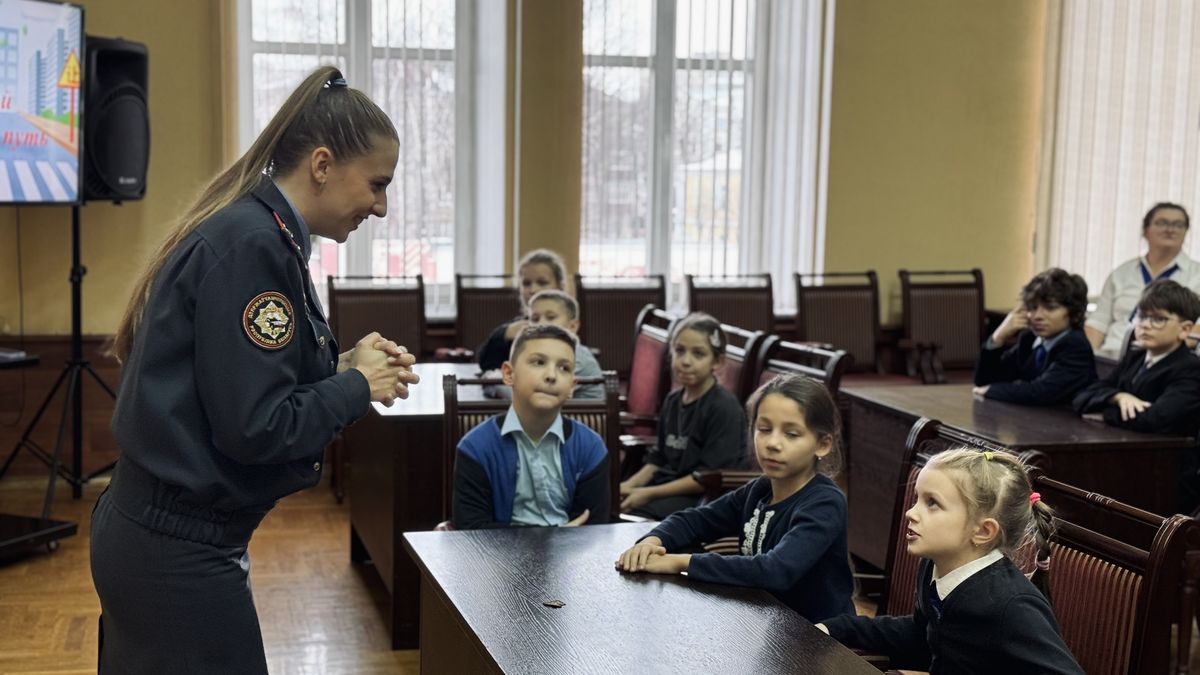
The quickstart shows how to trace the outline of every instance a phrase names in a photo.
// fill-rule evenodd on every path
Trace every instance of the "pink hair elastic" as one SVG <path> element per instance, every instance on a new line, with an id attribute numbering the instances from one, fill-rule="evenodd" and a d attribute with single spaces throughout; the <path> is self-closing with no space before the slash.
<path id="1" fill-rule="evenodd" d="M 1031 506 L 1041 501 L 1041 497 L 1040 493 L 1036 492 L 1031 492 L 1029 499 Z"/>

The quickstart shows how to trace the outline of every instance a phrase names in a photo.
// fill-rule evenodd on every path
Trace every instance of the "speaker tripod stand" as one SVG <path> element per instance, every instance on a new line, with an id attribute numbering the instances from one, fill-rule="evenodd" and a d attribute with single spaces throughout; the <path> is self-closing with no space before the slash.
<path id="1" fill-rule="evenodd" d="M 112 470 L 115 461 L 85 475 L 82 464 L 83 406 L 83 385 L 86 375 L 95 381 L 107 395 L 115 400 L 116 394 L 99 376 L 82 354 L 81 289 L 86 268 L 81 265 L 80 244 L 79 206 L 73 206 L 71 210 L 72 266 L 70 275 L 72 312 L 71 356 L 57 380 L 0 469 L 0 479 L 4 476 L 21 450 L 25 449 L 49 467 L 48 483 L 41 518 L 48 518 L 52 504 L 57 479 L 62 478 L 71 486 L 73 499 L 81 498 L 83 486 L 97 476 Z M 50 454 L 32 439 L 32 434 L 64 384 L 65 394 L 54 449 Z M 71 446 L 71 466 L 65 466 L 61 460 L 64 439 L 68 425 L 68 414 L 70 414 Z"/>

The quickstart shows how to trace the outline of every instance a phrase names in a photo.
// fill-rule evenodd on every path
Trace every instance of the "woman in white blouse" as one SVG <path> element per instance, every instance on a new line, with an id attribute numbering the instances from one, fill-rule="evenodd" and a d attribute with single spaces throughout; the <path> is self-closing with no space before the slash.
<path id="1" fill-rule="evenodd" d="M 1085 331 L 1097 355 L 1118 359 L 1129 330 L 1136 305 L 1145 287 L 1154 280 L 1170 278 L 1200 294 L 1200 266 L 1181 251 L 1191 222 L 1183 206 L 1166 202 L 1154 204 L 1143 219 L 1143 235 L 1149 244 L 1146 254 L 1123 263 L 1111 272 L 1105 282 L 1095 310 L 1086 320 Z"/>

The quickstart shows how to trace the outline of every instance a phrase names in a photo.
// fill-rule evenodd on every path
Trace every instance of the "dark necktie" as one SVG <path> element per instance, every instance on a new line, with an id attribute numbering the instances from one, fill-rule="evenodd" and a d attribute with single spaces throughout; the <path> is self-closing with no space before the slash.
<path id="1" fill-rule="evenodd" d="M 1037 346 L 1034 351 L 1034 361 L 1035 369 L 1040 373 L 1044 366 L 1046 361 L 1047 353 L 1044 343 Z"/>
<path id="2" fill-rule="evenodd" d="M 941 622 L 942 608 L 943 602 L 938 593 L 936 583 L 931 581 L 928 587 L 927 600 L 930 609 L 931 617 L 935 621 Z"/>

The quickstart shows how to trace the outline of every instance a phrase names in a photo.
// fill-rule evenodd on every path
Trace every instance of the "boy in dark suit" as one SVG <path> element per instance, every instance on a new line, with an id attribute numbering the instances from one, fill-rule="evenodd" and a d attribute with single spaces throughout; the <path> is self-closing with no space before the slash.
<path id="1" fill-rule="evenodd" d="M 1074 399 L 1074 409 L 1085 417 L 1099 419 L 1110 425 L 1138 431 L 1194 436 L 1200 431 L 1200 358 L 1186 347 L 1186 340 L 1200 313 L 1200 299 L 1194 292 L 1172 280 L 1158 280 L 1147 286 L 1137 306 L 1134 321 L 1134 343 L 1112 373 L 1080 392 Z M 1200 479 L 1195 451 L 1183 457 L 1184 472 L 1181 478 L 1182 512 L 1189 513 L 1200 501 Z"/>
<path id="2" fill-rule="evenodd" d="M 1093 351 L 1082 328 L 1087 307 L 1087 285 L 1083 278 L 1058 268 L 1052 268 L 1037 275 L 1022 288 L 1020 306 L 1011 311 L 984 344 L 975 371 L 975 396 L 1026 405 L 1053 405 L 1069 402 L 1075 393 L 1096 379 Z M 1005 347 L 1015 337 L 1015 344 Z"/>

